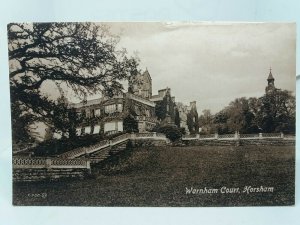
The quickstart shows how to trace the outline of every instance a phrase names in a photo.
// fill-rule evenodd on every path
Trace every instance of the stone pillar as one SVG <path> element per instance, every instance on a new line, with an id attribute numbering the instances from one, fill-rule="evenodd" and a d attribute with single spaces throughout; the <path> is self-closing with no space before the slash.
<path id="1" fill-rule="evenodd" d="M 91 174 L 91 170 L 90 161 L 88 161 L 90 160 L 86 161 L 86 165 L 88 170 L 88 173 Z"/>
<path id="2" fill-rule="evenodd" d="M 215 139 L 218 139 L 218 133 L 215 133 Z"/>
<path id="3" fill-rule="evenodd" d="M 283 140 L 284 136 L 283 131 L 282 133 L 281 131 L 280 136 Z"/>
<path id="4" fill-rule="evenodd" d="M 259 139 L 260 139 L 264 138 L 262 137 L 262 133 L 259 133 Z"/>
<path id="5" fill-rule="evenodd" d="M 48 158 L 46 160 L 46 168 L 49 169 L 51 168 L 51 160 L 52 159 Z"/>
<path id="6" fill-rule="evenodd" d="M 238 140 L 240 136 L 238 132 L 236 130 L 234 137 L 237 141 Z"/>
<path id="7" fill-rule="evenodd" d="M 200 134 L 196 134 L 196 138 L 199 139 L 200 139 Z"/>

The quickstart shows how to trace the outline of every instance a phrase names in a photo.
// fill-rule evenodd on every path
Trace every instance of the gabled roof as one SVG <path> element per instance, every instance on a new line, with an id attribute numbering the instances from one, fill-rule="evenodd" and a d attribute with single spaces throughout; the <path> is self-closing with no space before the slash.
<path id="1" fill-rule="evenodd" d="M 142 76 L 147 77 L 150 82 L 152 81 L 152 79 L 149 72 L 148 71 L 147 67 L 146 69 L 142 75 Z"/>

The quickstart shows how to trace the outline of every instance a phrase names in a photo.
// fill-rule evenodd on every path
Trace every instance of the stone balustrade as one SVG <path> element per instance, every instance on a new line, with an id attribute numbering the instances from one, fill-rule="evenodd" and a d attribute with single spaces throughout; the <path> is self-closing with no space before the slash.
<path id="1" fill-rule="evenodd" d="M 110 145 L 118 144 L 118 143 L 126 141 L 130 138 L 130 134 L 126 134 L 128 133 L 124 134 L 114 138 L 110 141 Z"/>
<path id="2" fill-rule="evenodd" d="M 105 140 L 98 143 L 94 145 L 87 147 L 83 147 L 72 150 L 59 155 L 59 157 L 64 158 L 68 158 L 72 159 L 83 155 L 92 153 L 108 147 L 111 147 L 131 139 L 135 140 L 138 139 L 151 139 L 164 140 L 168 143 L 168 140 L 164 134 L 157 133 L 153 132 L 154 133 L 133 133 L 131 134 L 127 133 L 114 138 L 111 140 Z"/>
<path id="3" fill-rule="evenodd" d="M 262 138 L 283 138 L 284 137 L 283 133 L 260 133 L 262 134 Z"/>
<path id="4" fill-rule="evenodd" d="M 226 134 L 220 135 L 216 133 L 217 134 L 202 135 L 198 134 L 190 135 L 184 135 L 182 138 L 182 140 L 210 140 L 214 139 L 219 140 L 237 140 L 242 139 L 240 140 L 247 139 L 278 139 L 278 138 L 282 139 L 295 140 L 295 136 L 293 135 L 285 135 L 282 133 L 268 133 L 248 134 L 241 134 L 237 133 L 233 134 Z"/>
<path id="5" fill-rule="evenodd" d="M 157 123 L 158 122 L 156 118 L 152 117 L 142 116 L 136 116 L 136 120 L 139 121 L 144 121 L 152 123 Z"/>
<path id="6" fill-rule="evenodd" d="M 66 169 L 70 168 L 75 169 L 83 168 L 90 169 L 90 161 L 83 159 L 74 159 L 83 155 L 90 154 L 99 151 L 108 147 L 111 147 L 124 142 L 131 139 L 133 140 L 146 139 L 163 140 L 169 142 L 164 134 L 156 133 L 136 133 L 128 134 L 128 133 L 119 136 L 111 140 L 105 140 L 91 146 L 78 148 L 59 155 L 59 158 L 37 158 L 13 157 L 13 169 L 28 169 L 59 168 Z"/>
<path id="7" fill-rule="evenodd" d="M 259 134 L 240 134 L 240 138 L 243 139 L 258 139 L 260 137 Z"/>
<path id="8" fill-rule="evenodd" d="M 13 169 L 90 169 L 90 162 L 89 160 L 81 159 L 70 159 L 50 158 L 38 158 L 18 157 L 14 157 L 13 160 Z"/>
<path id="9" fill-rule="evenodd" d="M 153 132 L 151 133 L 136 133 L 131 136 L 131 138 L 136 139 L 145 139 L 149 138 L 154 139 L 165 139 L 167 140 L 166 136 L 164 134 L 160 133 Z"/>

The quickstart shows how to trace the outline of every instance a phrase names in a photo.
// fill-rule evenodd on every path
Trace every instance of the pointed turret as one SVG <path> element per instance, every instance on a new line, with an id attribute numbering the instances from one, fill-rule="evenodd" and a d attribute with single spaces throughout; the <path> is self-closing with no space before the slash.
<path id="1" fill-rule="evenodd" d="M 274 83 L 275 80 L 272 74 L 272 70 L 270 66 L 270 71 L 267 79 L 268 83 L 268 84 L 265 91 L 267 92 L 265 93 L 269 93 L 275 90 L 276 89 Z"/>
<path id="2" fill-rule="evenodd" d="M 147 68 L 146 69 L 143 73 L 139 73 L 135 76 L 130 79 L 129 78 L 128 92 L 139 96 L 143 98 L 147 99 L 151 98 L 152 94 L 152 80 L 149 72 Z"/>
<path id="3" fill-rule="evenodd" d="M 270 70 L 269 75 L 267 80 L 268 82 L 268 86 L 270 84 L 274 85 L 274 80 L 275 80 L 272 74 L 272 70 L 270 66 Z"/>

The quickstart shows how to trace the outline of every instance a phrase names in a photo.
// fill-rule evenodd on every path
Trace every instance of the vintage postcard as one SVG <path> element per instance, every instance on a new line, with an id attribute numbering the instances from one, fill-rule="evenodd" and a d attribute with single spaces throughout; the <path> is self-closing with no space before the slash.
<path id="1" fill-rule="evenodd" d="M 175 206 L 187 207 L 226 206 L 286 206 L 295 204 L 295 109 L 296 39 L 296 25 L 292 23 L 228 23 L 196 22 L 100 22 L 96 23 L 11 23 L 7 25 L 13 147 L 12 151 L 13 171 L 13 204 L 31 206 Z"/>

